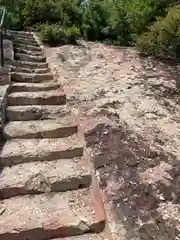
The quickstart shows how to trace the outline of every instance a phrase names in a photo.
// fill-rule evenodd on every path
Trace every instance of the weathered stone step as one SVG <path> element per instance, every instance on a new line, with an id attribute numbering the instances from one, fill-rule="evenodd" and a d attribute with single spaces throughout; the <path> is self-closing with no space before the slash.
<path id="1" fill-rule="evenodd" d="M 49 73 L 51 72 L 50 68 L 44 68 L 40 69 L 42 68 L 37 69 L 39 68 L 35 69 L 25 68 L 13 66 L 11 66 L 11 71 L 13 72 L 20 73 L 24 72 L 23 73 L 40 74 Z"/>
<path id="2" fill-rule="evenodd" d="M 17 45 L 16 46 L 20 44 L 24 44 L 28 46 L 32 46 L 39 47 L 39 44 L 35 41 L 29 41 L 26 39 L 15 38 L 14 40 L 13 38 L 13 44 Z"/>
<path id="3" fill-rule="evenodd" d="M 31 32 L 23 31 L 8 30 L 7 32 L 9 35 L 18 37 L 19 36 L 24 36 L 25 38 L 32 37 L 33 37 L 33 34 Z"/>
<path id="4" fill-rule="evenodd" d="M 0 227 L 0 240 L 40 240 L 77 235 L 87 232 L 99 232 L 104 229 L 105 221 L 103 216 L 99 217 L 97 213 L 97 206 L 93 199 L 90 189 L 82 189 L 78 190 L 59 193 L 52 193 L 36 195 L 28 195 L 6 199 L 1 204 Z"/>
<path id="5" fill-rule="evenodd" d="M 37 45 L 38 44 L 36 40 L 34 39 L 36 38 L 31 37 L 33 38 L 28 37 L 27 39 L 27 37 L 25 38 L 21 36 L 15 36 L 17 37 L 13 37 L 13 41 L 16 41 L 14 42 L 18 41 L 19 43 L 19 41 L 29 45 L 33 44 L 31 45 Z"/>
<path id="6" fill-rule="evenodd" d="M 50 105 L 45 105 L 39 106 L 41 105 L 33 105 L 35 106 L 30 105 L 32 106 L 10 106 L 6 108 L 6 112 L 7 120 L 12 121 L 25 121 L 34 120 L 53 119 L 60 118 L 64 116 L 70 112 L 67 106 L 62 106 L 54 105 L 56 106 Z"/>
<path id="7" fill-rule="evenodd" d="M 34 69 L 38 68 L 39 69 L 48 68 L 48 64 L 47 62 L 41 63 L 33 62 L 29 62 L 19 61 L 13 60 L 12 62 L 12 66 L 20 67 L 25 68 Z"/>
<path id="8" fill-rule="evenodd" d="M 33 51 L 42 52 L 42 48 L 40 46 L 36 46 L 28 45 L 23 43 L 17 42 L 13 42 L 13 46 L 16 48 L 20 48 L 25 49 L 31 51 Z"/>
<path id="9" fill-rule="evenodd" d="M 52 240 L 111 240 L 104 235 L 106 234 L 100 233 L 97 234 L 84 234 L 77 236 L 67 237 L 63 238 L 59 238 L 51 239 Z"/>
<path id="10" fill-rule="evenodd" d="M 19 53 L 26 54 L 34 56 L 42 56 L 43 54 L 43 52 L 34 51 L 30 51 L 25 49 L 19 48 L 14 48 L 15 53 Z"/>
<path id="11" fill-rule="evenodd" d="M 8 104 L 9 106 L 24 105 L 62 105 L 66 103 L 66 95 L 63 90 L 59 91 L 46 91 L 28 92 L 20 92 L 10 93 L 8 96 Z"/>
<path id="12" fill-rule="evenodd" d="M 20 195 L 33 194 L 43 193 L 50 192 L 60 192 L 82 188 L 86 188 L 90 186 L 91 182 L 91 174 L 83 157 L 78 158 L 57 160 L 50 162 L 36 162 L 20 164 L 10 167 L 6 167 L 1 171 L 0 178 L 0 199 L 4 199 Z"/>
<path id="13" fill-rule="evenodd" d="M 64 138 L 46 139 L 13 139 L 6 142 L 2 147 L 0 155 L 0 166 L 10 166 L 22 163 L 25 163 L 39 161 L 50 161 L 58 159 L 78 157 L 83 155 L 83 147 L 79 140 L 78 136 L 75 134 Z"/>
<path id="14" fill-rule="evenodd" d="M 27 39 L 31 41 L 35 41 L 35 39 L 33 35 L 32 34 L 24 35 L 26 34 L 22 34 L 14 35 L 16 34 L 11 34 L 11 37 L 14 39 L 20 39 L 27 40 Z"/>
<path id="15" fill-rule="evenodd" d="M 11 87 L 11 91 L 16 92 L 23 92 L 30 91 L 28 92 L 41 91 L 57 90 L 59 91 L 60 89 L 60 92 L 62 88 L 61 84 L 57 83 L 53 83 L 49 82 L 51 83 L 45 82 L 47 83 L 13 83 Z"/>
<path id="16" fill-rule="evenodd" d="M 13 32 L 9 32 L 8 30 L 7 35 L 8 35 L 12 37 L 13 38 L 27 39 L 34 40 L 35 39 L 33 34 L 29 32 L 18 32 L 20 33 Z"/>
<path id="17" fill-rule="evenodd" d="M 12 81 L 21 82 L 29 82 L 34 83 L 43 82 L 51 80 L 53 80 L 53 74 L 51 73 L 42 74 L 32 73 L 17 73 L 13 72 L 12 71 L 11 76 Z"/>
<path id="18" fill-rule="evenodd" d="M 4 128 L 4 137 L 8 139 L 17 138 L 57 138 L 66 137 L 71 135 L 77 133 L 77 124 L 75 124 L 71 116 L 67 115 L 59 119 L 47 120 L 26 121 L 12 121 L 6 124 Z"/>
<path id="19" fill-rule="evenodd" d="M 43 62 L 46 62 L 46 57 L 44 56 L 35 56 L 19 53 L 15 53 L 15 59 L 17 60 L 29 62 L 41 62 L 39 63 Z"/>

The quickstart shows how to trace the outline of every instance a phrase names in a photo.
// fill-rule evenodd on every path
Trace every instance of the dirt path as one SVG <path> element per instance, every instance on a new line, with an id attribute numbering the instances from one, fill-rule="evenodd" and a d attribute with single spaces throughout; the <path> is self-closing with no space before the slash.
<path id="1" fill-rule="evenodd" d="M 50 66 L 60 82 L 66 86 L 70 105 L 78 108 L 83 116 L 93 117 L 106 116 L 115 123 L 117 127 L 116 132 L 111 128 L 106 129 L 108 133 L 101 140 L 104 144 L 100 150 L 106 152 L 106 157 L 112 159 L 111 163 L 97 171 L 100 176 L 101 186 L 105 193 L 107 202 L 114 213 L 115 223 L 112 223 L 111 230 L 114 234 L 114 239 L 141 239 L 156 239 L 160 240 L 171 239 L 180 239 L 180 206 L 179 202 L 180 196 L 179 186 L 180 180 L 179 162 L 180 156 L 180 103 L 180 97 L 176 92 L 180 85 L 180 64 L 162 62 L 149 58 L 140 57 L 134 49 L 112 47 L 101 44 L 83 42 L 81 46 L 65 46 L 54 48 L 46 48 L 46 54 L 51 64 Z"/>

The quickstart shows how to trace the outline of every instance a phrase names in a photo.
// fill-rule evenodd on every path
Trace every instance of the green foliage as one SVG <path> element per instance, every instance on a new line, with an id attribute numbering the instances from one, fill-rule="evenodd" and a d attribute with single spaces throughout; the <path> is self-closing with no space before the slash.
<path id="1" fill-rule="evenodd" d="M 68 43 L 74 44 L 76 43 L 76 39 L 81 36 L 80 29 L 76 27 L 68 27 L 70 28 L 66 28 L 65 31 L 65 36 L 67 40 Z"/>
<path id="2" fill-rule="evenodd" d="M 90 0 L 88 4 L 85 8 L 84 10 L 83 21 L 83 28 L 82 26 L 83 32 L 84 34 L 87 39 L 94 40 L 101 40 L 105 38 L 108 34 L 106 34 L 105 29 L 107 25 L 107 10 L 105 6 L 105 2 L 102 0 L 96 1 L 98 0 Z"/>
<path id="3" fill-rule="evenodd" d="M 112 0 L 89 0 L 83 15 L 83 32 L 86 37 L 91 40 L 101 40 L 107 38 L 111 38 L 117 41 L 122 45 L 132 45 L 136 39 L 137 35 L 141 34 L 154 19 L 154 16 L 159 15 L 163 15 L 165 11 L 169 4 L 178 1 L 168 0 Z"/>
<path id="4" fill-rule="evenodd" d="M 41 37 L 43 42 L 46 43 L 54 45 L 59 44 L 65 44 L 69 43 L 74 44 L 76 43 L 76 38 L 80 36 L 80 31 L 78 28 L 74 27 L 66 28 L 62 28 L 60 25 L 54 24 L 51 25 L 45 24 L 41 26 L 40 25 L 40 29 Z"/>
<path id="5" fill-rule="evenodd" d="M 10 28 L 16 28 L 17 24 L 20 25 L 20 28 L 29 27 L 39 24 L 55 24 L 57 23 L 63 26 L 71 27 L 72 25 L 81 26 L 82 22 L 81 12 L 81 8 L 79 6 L 79 0 L 16 0 L 18 1 L 10 0 L 6 1 L 4 0 L 0 0 L 0 6 L 5 6 L 12 20 L 8 22 Z"/>
<path id="6" fill-rule="evenodd" d="M 129 23 L 129 21 L 127 15 L 127 11 L 128 5 L 126 0 L 116 1 L 110 0 L 106 2 L 106 7 L 108 11 L 108 26 L 106 29 L 109 33 L 110 34 L 112 35 L 113 39 L 118 41 L 120 45 L 130 45 L 132 41 L 133 37 L 132 27 Z"/>
<path id="7" fill-rule="evenodd" d="M 7 0 L 9 1 L 4 0 L 0 0 L 0 6 L 5 6 L 7 11 L 6 21 L 7 27 L 12 28 L 10 29 L 15 29 L 19 30 L 23 28 L 22 27 L 23 17 L 21 13 L 22 13 L 22 9 L 23 9 L 25 5 L 25 1 L 23 0 L 15 0 L 17 1 L 11 0 Z"/>
<path id="8" fill-rule="evenodd" d="M 69 25 L 76 24 L 78 23 L 78 18 L 80 14 L 80 10 L 77 5 L 77 1 L 75 0 L 53 0 L 55 1 L 49 0 L 28 0 L 23 10 L 23 15 L 25 20 L 24 25 L 27 26 L 31 26 L 38 23 L 47 23 L 52 24 L 57 22 L 62 25 Z"/>
<path id="9" fill-rule="evenodd" d="M 180 5 L 176 5 L 176 6 L 170 8 L 170 9 L 165 18 L 157 18 L 157 20 L 153 25 L 149 27 L 149 31 L 148 31 L 144 33 L 138 38 L 137 42 L 137 46 L 140 50 L 141 52 L 148 53 L 160 56 L 164 56 L 168 55 L 174 57 L 180 57 Z"/>
<path id="10" fill-rule="evenodd" d="M 136 45 L 144 52 L 148 52 L 154 54 L 164 54 L 167 52 L 172 55 L 179 56 L 179 15 L 178 4 L 180 0 L 15 0 L 0 0 L 0 6 L 6 6 L 8 13 L 8 17 L 7 19 L 8 27 L 14 29 L 35 28 L 40 31 L 44 42 L 54 44 L 75 42 L 76 37 L 82 36 L 89 40 L 98 40 L 112 42 L 121 45 Z"/>

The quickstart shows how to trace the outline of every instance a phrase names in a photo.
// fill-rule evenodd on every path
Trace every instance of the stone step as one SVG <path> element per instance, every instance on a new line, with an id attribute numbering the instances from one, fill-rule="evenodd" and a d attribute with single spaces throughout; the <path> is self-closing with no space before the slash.
<path id="1" fill-rule="evenodd" d="M 13 45 L 14 43 L 16 47 L 18 44 L 25 44 L 27 46 L 31 46 L 40 47 L 38 43 L 35 41 L 29 41 L 26 39 L 14 38 L 13 41 Z"/>
<path id="2" fill-rule="evenodd" d="M 23 43 L 17 42 L 13 42 L 13 47 L 16 48 L 20 48 L 31 51 L 42 52 L 42 48 L 40 46 L 36 46 L 28 45 Z"/>
<path id="3" fill-rule="evenodd" d="M 11 72 L 11 77 L 12 81 L 19 82 L 25 82 L 36 83 L 43 82 L 51 80 L 53 80 L 53 74 L 51 73 L 42 74 L 32 73 L 19 73 Z"/>
<path id="4" fill-rule="evenodd" d="M 17 60 L 29 62 L 41 62 L 39 63 L 43 62 L 46 62 L 46 57 L 44 56 L 34 56 L 20 53 L 16 53 L 15 55 L 15 59 Z"/>
<path id="5" fill-rule="evenodd" d="M 29 45 L 36 45 L 37 43 L 37 42 L 34 37 L 28 38 L 30 37 L 23 38 L 25 37 L 19 36 L 15 36 L 17 37 L 13 37 L 13 42 L 16 41 L 14 42 L 18 41 L 19 43 L 19 41 Z"/>
<path id="6" fill-rule="evenodd" d="M 33 194 L 45 193 L 50 192 L 62 192 L 82 188 L 86 188 L 90 186 L 91 182 L 91 174 L 83 157 L 78 158 L 57 160 L 50 162 L 46 161 L 44 162 L 35 162 L 20 164 L 10 167 L 6 167 L 1 171 L 0 178 L 0 199 L 4 199 L 20 195 Z"/>
<path id="7" fill-rule="evenodd" d="M 25 68 L 19 67 L 11 66 L 11 70 L 12 72 L 21 73 L 21 72 L 26 73 L 30 73 L 34 74 L 32 73 L 40 74 L 49 73 L 51 72 L 50 68 L 34 69 Z"/>
<path id="8" fill-rule="evenodd" d="M 84 234 L 77 236 L 68 237 L 62 238 L 56 238 L 50 240 L 111 240 L 107 237 L 106 237 L 104 233 L 100 233 L 96 234 Z"/>
<path id="9" fill-rule="evenodd" d="M 23 31 L 8 30 L 7 33 L 10 35 L 15 37 L 16 35 L 16 37 L 20 36 L 24 36 L 25 38 L 32 37 L 33 37 L 33 34 L 31 32 Z"/>
<path id="10" fill-rule="evenodd" d="M 35 41 L 35 39 L 33 35 L 31 34 L 27 35 L 21 34 L 17 35 L 13 34 L 10 36 L 14 39 L 20 39 L 27 40 L 27 39 L 31 41 Z"/>
<path id="11" fill-rule="evenodd" d="M 78 136 L 75 134 L 64 138 L 44 139 L 13 139 L 6 142 L 2 147 L 0 155 L 0 166 L 10 166 L 18 164 L 39 161 L 50 161 L 58 159 L 78 157 L 83 155 L 83 147 L 79 140 Z"/>
<path id="12" fill-rule="evenodd" d="M 31 51 L 25 49 L 19 48 L 14 48 L 14 52 L 16 53 L 29 54 L 27 55 L 38 56 L 42 56 L 43 54 L 43 52 Z"/>
<path id="13" fill-rule="evenodd" d="M 10 106 L 6 108 L 6 114 L 7 120 L 12 121 L 23 121 L 36 120 L 51 119 L 55 119 L 60 118 L 70 113 L 69 108 L 68 110 L 67 106 L 62 106 L 54 105 L 56 106 L 50 105 L 45 105 L 39 106 L 41 105 L 36 105 L 32 106 Z"/>
<path id="14" fill-rule="evenodd" d="M 9 106 L 26 105 L 61 105 L 66 104 L 66 95 L 63 90 L 59 91 L 47 91 L 29 92 L 20 92 L 10 93 L 8 96 L 8 104 Z"/>
<path id="15" fill-rule="evenodd" d="M 104 216 L 99 216 L 97 213 L 97 206 L 90 189 L 89 188 L 59 193 L 48 193 L 36 195 L 28 195 L 10 198 L 5 200 L 1 203 L 0 227 L 0 240 L 42 240 L 77 235 L 85 233 L 94 233 L 102 231 L 105 225 L 105 220 Z"/>
<path id="16" fill-rule="evenodd" d="M 41 63 L 33 62 L 29 62 L 19 61 L 13 60 L 12 62 L 12 66 L 20 67 L 24 68 L 35 69 L 39 69 L 48 68 L 48 64 L 47 62 Z"/>
<path id="17" fill-rule="evenodd" d="M 12 37 L 13 39 L 16 38 L 24 39 L 33 40 L 35 39 L 33 34 L 29 32 L 25 32 L 19 33 L 18 34 L 14 32 L 9 33 L 11 32 L 7 32 L 7 35 Z"/>
<path id="18" fill-rule="evenodd" d="M 4 136 L 6 139 L 21 138 L 57 138 L 66 137 L 71 135 L 77 133 L 77 124 L 75 124 L 71 116 L 67 115 L 59 119 L 47 120 L 26 121 L 12 121 L 6 124 L 4 128 Z"/>
<path id="19" fill-rule="evenodd" d="M 30 91 L 28 92 L 44 91 L 56 90 L 61 91 L 62 87 L 61 84 L 57 83 L 48 82 L 46 83 L 12 83 L 11 90 L 13 92 L 25 92 Z"/>

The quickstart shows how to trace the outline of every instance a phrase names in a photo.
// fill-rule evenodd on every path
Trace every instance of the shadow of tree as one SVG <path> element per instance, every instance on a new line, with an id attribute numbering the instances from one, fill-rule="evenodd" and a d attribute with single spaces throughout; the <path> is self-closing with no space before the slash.
<path id="1" fill-rule="evenodd" d="M 140 58 L 142 65 L 142 70 L 140 76 L 140 77 L 143 81 L 144 89 L 152 94 L 155 99 L 168 110 L 171 114 L 174 112 L 175 108 L 179 103 L 180 102 L 179 95 L 176 91 L 180 89 L 180 63 L 178 60 L 174 60 L 162 59 L 161 60 L 150 57 L 147 58 L 140 56 Z"/>
<path id="2" fill-rule="evenodd" d="M 180 229 L 179 225 L 180 213 L 180 191 L 179 187 L 180 183 L 180 162 L 171 153 L 165 152 L 158 148 L 154 145 L 150 145 L 146 140 L 121 126 L 117 128 L 107 125 L 103 125 L 99 124 L 86 138 L 89 147 L 93 148 L 95 166 L 98 166 L 98 170 L 100 178 L 100 186 L 106 194 L 107 201 L 112 203 L 113 214 L 115 218 L 123 227 L 126 231 L 126 240 L 139 239 L 148 240 L 152 239 L 163 240 L 172 239 L 170 240 L 180 239 Z"/>

